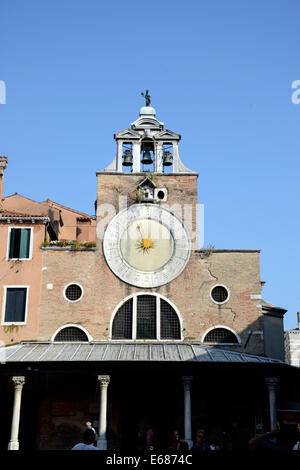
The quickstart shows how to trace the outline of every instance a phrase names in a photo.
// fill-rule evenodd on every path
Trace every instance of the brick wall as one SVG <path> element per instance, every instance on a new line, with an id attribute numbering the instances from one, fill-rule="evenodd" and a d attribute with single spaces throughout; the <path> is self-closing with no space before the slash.
<path id="1" fill-rule="evenodd" d="M 192 240 L 192 245 L 194 249 L 198 249 L 197 212 L 197 175 L 164 174 L 166 175 L 155 174 L 153 180 L 157 188 L 166 188 L 168 191 L 168 198 L 166 202 L 161 202 L 160 205 L 168 208 L 175 212 L 185 223 L 190 233 Z M 125 207 L 126 201 L 128 207 L 136 202 L 135 192 L 139 183 L 145 179 L 145 174 L 114 174 L 102 172 L 98 174 L 97 199 L 97 223 L 102 220 L 104 229 L 115 214 Z M 112 206 L 112 210 L 108 211 L 108 205 Z"/>
<path id="2" fill-rule="evenodd" d="M 85 251 L 71 251 L 67 249 L 40 248 L 44 235 L 44 227 L 35 226 L 34 247 L 34 255 L 32 261 L 23 261 L 16 266 L 6 260 L 7 226 L 1 225 L 1 240 L 2 285 L 30 285 L 29 315 L 27 324 L 12 335 L 1 329 L 0 339 L 7 344 L 27 340 L 37 340 L 49 341 L 57 330 L 67 324 L 81 325 L 96 340 L 107 340 L 110 336 L 110 327 L 113 313 L 119 303 L 125 298 L 136 293 L 157 293 L 169 299 L 177 308 L 182 320 L 182 335 L 185 342 L 200 342 L 207 330 L 215 326 L 222 326 L 232 329 L 240 338 L 242 344 L 233 346 L 235 350 L 258 354 L 263 354 L 263 338 L 261 334 L 248 335 L 250 331 L 262 332 L 262 312 L 257 299 L 261 291 L 259 264 L 259 255 L 258 251 L 220 250 L 205 252 L 197 249 L 197 236 L 194 244 L 190 259 L 184 271 L 173 281 L 161 287 L 150 289 L 141 289 L 131 286 L 120 280 L 112 273 L 105 260 L 102 250 L 102 240 L 98 239 L 98 248 Z M 135 191 L 139 183 L 145 178 L 145 174 L 114 174 L 102 172 L 98 174 L 98 215 L 97 222 L 102 221 L 105 228 L 115 213 L 127 206 L 136 203 Z M 168 188 L 168 201 L 160 205 L 170 208 L 183 219 L 191 232 L 197 232 L 197 175 L 153 175 L 156 187 Z M 225 304 L 219 305 L 213 302 L 210 296 L 211 288 L 217 284 L 225 285 L 230 293 L 230 298 Z M 79 283 L 85 293 L 79 302 L 68 302 L 64 295 L 64 288 L 71 283 Z M 0 303 L 3 295 L 3 287 L 0 293 Z"/>
<path id="3" fill-rule="evenodd" d="M 109 337 L 112 314 L 117 305 L 127 296 L 142 292 L 154 292 L 166 297 L 176 306 L 180 313 L 184 327 L 183 335 L 185 341 L 200 342 L 204 333 L 213 326 L 222 325 L 232 329 L 241 337 L 242 345 L 232 347 L 236 350 L 257 354 L 263 354 L 262 336 L 256 335 L 251 337 L 246 350 L 242 349 L 250 331 L 262 331 L 262 315 L 258 300 L 250 297 L 260 294 L 259 252 L 216 252 L 202 259 L 200 252 L 193 252 L 186 268 L 175 280 L 161 287 L 150 289 L 139 289 L 129 285 L 118 279 L 111 271 L 107 265 L 100 246 L 98 250 L 82 252 L 44 250 L 44 267 L 41 298 L 39 340 L 50 340 L 55 331 L 65 324 L 74 323 L 83 326 L 95 340 L 107 340 Z M 81 284 L 85 293 L 79 302 L 71 303 L 64 298 L 63 292 L 66 285 L 73 282 Z M 218 305 L 211 300 L 210 291 L 215 284 L 224 284 L 230 292 L 230 299 L 226 304 Z M 53 289 L 47 289 L 48 283 L 53 284 Z"/>
<path id="4" fill-rule="evenodd" d="M 206 254 L 197 249 L 197 239 L 195 235 L 191 257 L 184 271 L 173 281 L 161 287 L 150 289 L 139 289 L 120 280 L 112 273 L 105 260 L 102 249 L 102 238 L 98 239 L 97 249 L 89 251 L 55 251 L 48 249 L 43 249 L 43 279 L 42 283 L 39 340 L 50 340 L 55 332 L 65 324 L 78 324 L 87 330 L 94 340 L 107 340 L 110 336 L 110 327 L 113 313 L 119 303 L 125 298 L 136 293 L 157 293 L 169 299 L 177 308 L 181 316 L 184 341 L 199 342 L 210 327 L 222 325 L 231 329 L 241 338 L 241 345 L 232 346 L 234 350 L 263 355 L 263 339 L 261 334 L 248 335 L 250 331 L 262 332 L 262 314 L 257 297 L 261 292 L 259 264 L 259 253 L 255 251 L 225 251 L 216 250 Z M 127 206 L 136 203 L 135 192 L 140 182 L 145 178 L 145 174 L 115 174 L 102 172 L 97 174 L 98 178 L 97 197 L 97 223 L 101 222 L 104 229 L 115 214 Z M 170 208 L 183 219 L 191 232 L 197 233 L 197 175 L 154 175 L 153 181 L 157 187 L 168 188 L 168 201 L 160 205 Z M 66 300 L 63 294 L 65 286 L 72 282 L 81 284 L 85 293 L 79 302 L 71 303 Z M 229 302 L 221 305 L 214 303 L 210 296 L 210 289 L 217 284 L 224 284 L 230 292 Z M 184 212 L 187 207 L 191 210 L 185 213 L 189 217 L 184 217 Z M 48 284 L 54 285 L 52 289 L 47 288 Z"/>

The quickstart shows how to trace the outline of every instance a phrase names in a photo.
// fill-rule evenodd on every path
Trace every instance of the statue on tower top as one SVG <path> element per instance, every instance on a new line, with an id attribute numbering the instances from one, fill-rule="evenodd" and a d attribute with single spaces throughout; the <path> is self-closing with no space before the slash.
<path id="1" fill-rule="evenodd" d="M 141 95 L 145 97 L 146 102 L 146 106 L 150 106 L 151 101 L 151 97 L 149 93 L 149 90 L 146 90 L 146 93 L 143 93 L 142 91 Z"/>

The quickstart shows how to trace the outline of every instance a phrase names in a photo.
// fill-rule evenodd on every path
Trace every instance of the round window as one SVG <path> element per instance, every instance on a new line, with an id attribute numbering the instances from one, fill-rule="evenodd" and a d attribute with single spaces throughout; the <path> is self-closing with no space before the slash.
<path id="1" fill-rule="evenodd" d="M 228 300 L 229 296 L 229 292 L 228 291 L 224 286 L 220 285 L 219 285 L 217 286 L 216 286 L 212 289 L 211 294 L 212 299 L 217 303 L 224 303 Z"/>
<path id="2" fill-rule="evenodd" d="M 65 290 L 65 296 L 67 299 L 68 300 L 74 302 L 80 300 L 81 296 L 82 298 L 83 291 L 80 285 L 76 284 L 71 284 L 67 286 Z"/>

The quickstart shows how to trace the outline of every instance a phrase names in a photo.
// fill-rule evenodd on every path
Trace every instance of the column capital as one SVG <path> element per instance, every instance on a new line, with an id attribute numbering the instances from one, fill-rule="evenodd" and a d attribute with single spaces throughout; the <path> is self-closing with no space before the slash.
<path id="1" fill-rule="evenodd" d="M 265 382 L 268 387 L 269 388 L 276 389 L 276 388 L 280 382 L 280 379 L 275 377 L 268 377 L 270 378 L 265 378 Z"/>
<path id="2" fill-rule="evenodd" d="M 15 387 L 20 387 L 22 388 L 25 382 L 25 377 L 23 376 L 14 376 L 13 375 L 12 380 L 14 383 Z"/>
<path id="3" fill-rule="evenodd" d="M 191 388 L 191 386 L 193 378 L 192 376 L 182 376 L 183 385 L 185 389 L 190 390 Z"/>
<path id="4" fill-rule="evenodd" d="M 98 380 L 100 384 L 100 387 L 108 387 L 110 380 L 110 376 L 108 375 L 98 375 Z"/>

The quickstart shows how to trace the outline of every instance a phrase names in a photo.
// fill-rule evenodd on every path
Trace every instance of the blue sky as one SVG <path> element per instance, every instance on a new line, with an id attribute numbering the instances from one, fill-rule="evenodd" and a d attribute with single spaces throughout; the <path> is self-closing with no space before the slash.
<path id="1" fill-rule="evenodd" d="M 114 132 L 125 129 L 135 120 L 144 101 L 139 93 L 149 88 L 158 119 L 164 122 L 166 127 L 182 135 L 180 155 L 185 165 L 199 173 L 199 202 L 205 204 L 205 245 L 214 244 L 216 248 L 261 249 L 261 278 L 267 282 L 262 294 L 265 299 L 287 309 L 285 328 L 297 327 L 296 314 L 300 307 L 299 272 L 299 212 L 300 104 L 292 104 L 292 81 L 300 80 L 299 27 L 300 4 L 296 1 L 222 0 L 153 1 L 50 0 L 2 0 L 0 7 L 0 79 L 6 83 L 6 105 L 0 105 L 0 154 L 10 158 L 5 177 L 5 196 L 17 192 L 38 201 L 48 198 L 92 215 L 96 193 L 96 171 L 101 170 L 111 162 L 115 153 Z"/>

